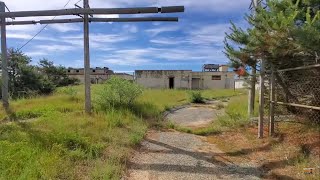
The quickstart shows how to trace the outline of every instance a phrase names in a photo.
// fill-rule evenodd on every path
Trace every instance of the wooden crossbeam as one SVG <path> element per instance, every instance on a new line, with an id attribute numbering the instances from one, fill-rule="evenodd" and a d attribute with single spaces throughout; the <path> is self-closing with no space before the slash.
<path id="1" fill-rule="evenodd" d="M 89 22 L 144 22 L 157 21 L 174 22 L 178 22 L 178 17 L 138 17 L 134 18 L 89 18 Z M 18 21 L 6 22 L 6 25 L 22 25 L 41 24 L 47 24 L 66 23 L 72 23 L 83 22 L 83 19 L 81 18 L 75 18 L 73 19 L 63 19 L 49 20 L 29 21 Z"/>
<path id="2" fill-rule="evenodd" d="M 184 6 L 170 6 L 168 7 L 151 7 L 129 8 L 81 8 L 83 9 L 75 8 L 69 9 L 53 10 L 31 11 L 26 11 L 4 12 L 0 12 L 0 18 L 6 17 L 4 18 L 26 17 L 47 16 L 60 16 L 67 15 L 88 14 L 137 14 L 158 13 L 169 13 L 184 12 Z"/>

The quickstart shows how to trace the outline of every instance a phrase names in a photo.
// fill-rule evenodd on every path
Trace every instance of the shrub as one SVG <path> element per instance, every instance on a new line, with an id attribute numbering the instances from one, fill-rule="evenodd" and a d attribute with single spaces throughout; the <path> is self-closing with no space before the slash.
<path id="1" fill-rule="evenodd" d="M 204 102 L 204 97 L 202 95 L 200 91 L 196 91 L 198 92 L 192 92 L 191 95 L 191 102 L 194 103 L 204 103 L 205 101 Z"/>
<path id="2" fill-rule="evenodd" d="M 78 92 L 76 88 L 71 86 L 70 86 L 63 88 L 62 92 L 67 95 L 72 99 L 70 100 L 76 100 L 77 98 L 77 96 Z"/>
<path id="3" fill-rule="evenodd" d="M 95 100 L 97 106 L 104 109 L 109 107 L 112 106 L 112 107 L 119 106 L 123 106 L 127 107 L 132 105 L 138 97 L 142 94 L 143 90 L 141 86 L 135 83 L 133 83 L 124 79 L 113 77 L 104 84 L 101 89 L 97 92 L 97 96 Z"/>

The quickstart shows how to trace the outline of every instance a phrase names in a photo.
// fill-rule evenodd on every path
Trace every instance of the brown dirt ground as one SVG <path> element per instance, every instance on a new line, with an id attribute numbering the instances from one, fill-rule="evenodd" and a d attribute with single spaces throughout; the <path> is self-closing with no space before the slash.
<path id="1" fill-rule="evenodd" d="M 276 129 L 279 133 L 273 138 L 258 139 L 256 126 L 247 127 L 241 129 L 228 131 L 221 134 L 207 137 L 209 142 L 217 145 L 218 148 L 226 153 L 220 154 L 220 159 L 225 161 L 238 163 L 236 162 L 254 163 L 264 172 L 264 179 L 320 179 L 320 134 L 319 129 L 313 129 L 309 126 L 297 123 L 286 123 L 282 122 L 277 124 Z M 311 175 L 304 174 L 304 168 L 315 168 L 316 172 Z M 267 129 L 265 129 L 266 136 L 268 133 Z"/>

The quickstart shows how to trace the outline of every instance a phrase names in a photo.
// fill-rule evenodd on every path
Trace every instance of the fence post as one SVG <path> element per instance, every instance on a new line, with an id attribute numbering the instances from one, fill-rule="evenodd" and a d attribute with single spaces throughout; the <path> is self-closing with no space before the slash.
<path id="1" fill-rule="evenodd" d="M 269 135 L 272 136 L 274 135 L 274 117 L 275 101 L 275 71 L 273 65 L 271 66 L 271 70 L 270 87 L 270 110 L 269 114 L 270 112 L 269 127 Z"/>
<path id="2" fill-rule="evenodd" d="M 261 59 L 260 76 L 260 89 L 259 106 L 259 114 L 258 131 L 258 138 L 263 138 L 263 130 L 264 124 L 263 126 L 264 118 L 264 96 L 265 88 L 264 84 L 265 78 L 265 60 Z"/>
<path id="3" fill-rule="evenodd" d="M 250 88 L 248 92 L 248 117 L 250 118 L 252 117 L 254 113 L 255 101 L 255 96 L 256 92 L 255 94 L 256 86 L 256 66 L 254 67 L 252 67 L 252 76 L 250 80 Z"/>

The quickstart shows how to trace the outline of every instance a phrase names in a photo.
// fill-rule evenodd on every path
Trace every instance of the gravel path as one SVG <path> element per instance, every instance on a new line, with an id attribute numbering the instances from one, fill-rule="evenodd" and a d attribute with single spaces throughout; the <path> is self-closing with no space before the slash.
<path id="1" fill-rule="evenodd" d="M 223 152 L 219 150 L 216 146 L 207 142 L 206 137 L 172 131 L 173 132 L 163 131 L 155 131 L 151 130 L 148 133 L 140 148 L 133 156 L 129 163 L 129 166 L 127 174 L 123 179 L 134 180 L 193 180 L 229 179 L 243 179 L 247 180 L 252 179 L 259 179 L 260 173 L 254 165 L 242 164 L 234 164 L 223 159 L 221 155 Z M 210 119 L 209 117 L 203 118 L 197 110 L 204 112 L 213 108 L 198 107 L 188 108 L 182 109 L 179 113 L 183 112 L 192 115 L 192 118 L 185 116 L 188 120 L 181 118 L 178 122 L 183 125 L 184 121 L 188 125 L 189 120 L 199 121 L 203 122 L 206 118 Z M 211 115 L 211 120 L 214 118 Z"/>

